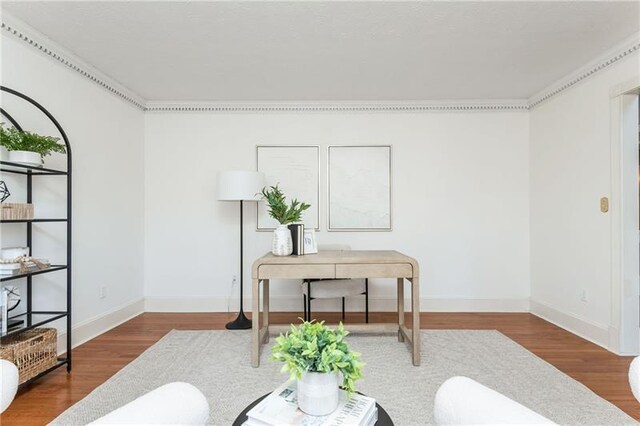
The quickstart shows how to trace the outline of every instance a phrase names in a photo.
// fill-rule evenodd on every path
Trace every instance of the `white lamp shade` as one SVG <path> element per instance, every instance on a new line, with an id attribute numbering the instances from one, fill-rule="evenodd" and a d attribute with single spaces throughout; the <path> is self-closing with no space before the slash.
<path id="1" fill-rule="evenodd" d="M 225 201 L 256 201 L 260 200 L 260 193 L 265 184 L 265 178 L 263 173 L 250 171 L 224 171 L 217 174 L 217 188 L 218 200 Z"/>

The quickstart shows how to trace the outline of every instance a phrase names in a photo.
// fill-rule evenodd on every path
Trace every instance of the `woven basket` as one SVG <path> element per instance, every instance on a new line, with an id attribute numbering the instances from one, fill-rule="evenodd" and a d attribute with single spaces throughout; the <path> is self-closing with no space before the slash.
<path id="1" fill-rule="evenodd" d="M 26 220 L 33 219 L 34 213 L 33 204 L 25 203 L 2 203 L 0 206 L 0 219 L 5 220 Z"/>
<path id="2" fill-rule="evenodd" d="M 57 364 L 57 330 L 53 328 L 37 328 L 3 338 L 0 341 L 0 358 L 9 360 L 17 366 L 19 371 L 19 383 L 23 383 Z"/>

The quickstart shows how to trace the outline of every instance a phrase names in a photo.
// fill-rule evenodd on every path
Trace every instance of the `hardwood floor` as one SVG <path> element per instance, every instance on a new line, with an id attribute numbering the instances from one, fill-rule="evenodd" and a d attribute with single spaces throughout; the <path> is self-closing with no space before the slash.
<path id="1" fill-rule="evenodd" d="M 74 360 L 73 371 L 69 374 L 61 369 L 20 390 L 13 404 L 0 418 L 0 425 L 33 425 L 46 424 L 70 406 L 85 396 L 161 338 L 164 334 L 173 329 L 223 329 L 226 322 L 233 319 L 233 315 L 218 313 L 168 314 L 145 313 L 76 348 L 73 352 Z M 485 313 L 421 313 L 422 328 L 437 329 L 496 329 L 575 379 L 583 383 L 597 394 L 613 403 L 636 419 L 640 421 L 640 404 L 633 397 L 628 386 L 627 373 L 632 357 L 619 357 L 599 347 L 531 314 Z M 271 313 L 273 323 L 290 323 L 300 317 L 302 313 Z M 371 313 L 370 322 L 392 322 L 395 318 L 395 313 Z M 348 314 L 347 321 L 364 320 L 357 314 Z M 328 322 L 339 320 L 339 314 L 326 314 Z"/>

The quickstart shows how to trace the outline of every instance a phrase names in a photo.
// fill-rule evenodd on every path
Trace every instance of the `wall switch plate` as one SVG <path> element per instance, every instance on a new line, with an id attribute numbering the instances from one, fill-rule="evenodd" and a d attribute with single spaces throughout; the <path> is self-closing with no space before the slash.
<path id="1" fill-rule="evenodd" d="M 600 211 L 603 213 L 605 213 L 609 211 L 609 201 L 607 197 L 602 197 L 600 200 Z"/>
<path id="2" fill-rule="evenodd" d="M 102 299 L 106 298 L 106 287 L 101 285 L 99 293 L 99 298 Z"/>

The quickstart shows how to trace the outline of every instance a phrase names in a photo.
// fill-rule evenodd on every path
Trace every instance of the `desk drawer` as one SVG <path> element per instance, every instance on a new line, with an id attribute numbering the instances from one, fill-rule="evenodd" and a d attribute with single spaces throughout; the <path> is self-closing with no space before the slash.
<path id="1" fill-rule="evenodd" d="M 336 278 L 402 278 L 400 277 L 408 278 L 412 277 L 412 268 L 410 264 L 338 264 L 336 267 Z"/>
<path id="2" fill-rule="evenodd" d="M 258 270 L 258 274 L 260 279 L 280 278 L 285 279 L 291 278 L 293 279 L 316 278 L 335 278 L 335 265 L 321 264 L 309 264 L 307 265 L 261 265 Z"/>

